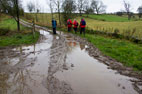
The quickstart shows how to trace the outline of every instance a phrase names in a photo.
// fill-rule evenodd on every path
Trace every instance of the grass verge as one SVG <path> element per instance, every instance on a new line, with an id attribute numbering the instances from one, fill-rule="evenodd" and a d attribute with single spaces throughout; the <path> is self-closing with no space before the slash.
<path id="1" fill-rule="evenodd" d="M 0 47 L 11 46 L 17 46 L 25 44 L 26 45 L 32 44 L 37 42 L 38 38 L 39 40 L 40 33 L 38 32 L 35 33 L 35 37 L 34 39 L 33 34 L 30 28 L 25 27 L 21 25 L 21 31 L 19 32 L 17 32 L 17 24 L 15 20 L 6 15 L 2 17 L 0 17 L 2 20 L 0 22 Z"/>
<path id="2" fill-rule="evenodd" d="M 108 37 L 97 35 L 86 34 L 85 37 L 88 41 L 95 45 L 103 54 L 111 57 L 122 63 L 124 63 L 122 64 L 129 67 L 133 67 L 134 69 L 135 70 L 142 71 L 142 45 L 135 44 L 128 41 L 123 40 L 113 39 Z M 81 37 L 83 37 L 82 35 Z"/>
<path id="3" fill-rule="evenodd" d="M 35 34 L 35 38 L 33 38 L 33 34 L 31 33 L 25 33 L 27 34 L 21 33 L 16 33 L 12 35 L 8 36 L 1 36 L 0 39 L 0 45 L 1 47 L 8 46 L 18 46 L 24 44 L 28 44 L 26 45 L 31 44 L 32 44 L 37 42 L 40 35 L 39 32 L 36 32 Z"/>

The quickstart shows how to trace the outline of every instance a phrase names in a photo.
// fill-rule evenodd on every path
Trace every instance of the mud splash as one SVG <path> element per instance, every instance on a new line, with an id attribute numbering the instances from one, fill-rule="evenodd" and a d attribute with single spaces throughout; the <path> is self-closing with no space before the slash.
<path id="1" fill-rule="evenodd" d="M 6 48 L 0 49 L 0 94 L 138 94 L 134 89 L 130 80 L 136 80 L 136 79 L 120 75 L 116 71 L 106 68 L 109 67 L 105 65 L 99 61 L 95 59 L 89 55 L 87 49 L 90 47 L 84 43 L 80 42 L 78 42 L 71 36 L 67 34 L 64 34 L 60 32 L 61 36 L 54 36 L 51 34 L 43 30 L 40 30 L 41 36 L 41 37 L 38 43 L 34 45 L 30 46 L 26 46 L 18 47 L 13 49 L 9 48 Z"/>

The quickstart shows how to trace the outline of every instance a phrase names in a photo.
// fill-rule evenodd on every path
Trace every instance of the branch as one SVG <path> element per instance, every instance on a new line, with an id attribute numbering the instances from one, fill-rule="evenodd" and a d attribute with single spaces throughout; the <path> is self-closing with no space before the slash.
<path id="1" fill-rule="evenodd" d="M 56 4 L 57 7 L 58 5 L 58 4 L 55 0 L 51 0 Z"/>
<path id="2" fill-rule="evenodd" d="M 6 11 L 7 9 L 9 13 L 11 10 L 6 7 L 3 3 L 2 0 L 0 0 L 0 2 L 2 6 Z M 17 21 L 18 21 L 14 15 L 13 13 L 10 13 L 13 18 Z"/>

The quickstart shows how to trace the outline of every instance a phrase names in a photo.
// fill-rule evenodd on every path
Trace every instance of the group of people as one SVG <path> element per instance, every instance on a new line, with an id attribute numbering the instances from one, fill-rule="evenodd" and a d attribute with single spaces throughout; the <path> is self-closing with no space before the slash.
<path id="1" fill-rule="evenodd" d="M 72 28 L 72 25 L 75 32 L 76 33 L 77 33 L 79 26 L 79 22 L 78 24 L 77 20 L 74 20 L 72 23 L 71 19 L 69 19 L 67 20 L 68 32 L 71 32 Z M 80 24 L 80 34 L 82 34 L 82 32 L 85 36 L 85 32 L 86 22 L 84 19 L 81 19 Z M 52 22 L 53 34 L 56 34 L 57 21 L 53 19 Z"/>
<path id="2" fill-rule="evenodd" d="M 74 28 L 75 33 L 77 33 L 79 25 L 79 22 L 78 24 L 77 20 L 74 20 L 72 24 L 71 18 L 70 20 L 69 18 L 67 22 L 68 28 L 68 32 L 71 32 L 72 26 L 73 24 L 73 30 Z M 80 34 L 84 33 L 85 36 L 85 33 L 86 21 L 83 19 L 81 19 L 80 23 Z"/>

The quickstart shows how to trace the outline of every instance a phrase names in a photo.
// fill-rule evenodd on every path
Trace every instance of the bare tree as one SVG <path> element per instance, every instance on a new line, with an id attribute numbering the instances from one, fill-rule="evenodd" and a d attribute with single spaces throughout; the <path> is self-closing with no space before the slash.
<path id="1" fill-rule="evenodd" d="M 142 6 L 140 6 L 137 10 L 139 14 L 139 20 L 142 16 Z"/>
<path id="2" fill-rule="evenodd" d="M 5 7 L 6 7 L 7 3 L 7 1 L 1 0 L 0 1 L 0 12 L 6 13 L 6 8 Z M 3 5 L 4 5 L 6 6 L 4 7 Z"/>
<path id="3" fill-rule="evenodd" d="M 39 3 L 38 5 L 38 1 L 36 1 L 35 6 L 35 11 L 34 9 L 35 13 L 35 18 L 36 22 L 40 21 L 38 19 L 38 13 L 39 13 L 41 9 Z"/>
<path id="4" fill-rule="evenodd" d="M 85 1 L 87 0 L 78 0 L 77 4 L 78 10 L 80 14 L 80 16 L 82 16 L 82 12 L 85 10 L 86 6 L 85 6 L 87 2 Z"/>
<path id="5" fill-rule="evenodd" d="M 49 5 L 52 17 L 53 20 L 53 16 L 54 14 L 53 13 L 54 5 L 52 0 L 50 0 L 50 1 Z"/>
<path id="6" fill-rule="evenodd" d="M 61 8 L 63 0 L 52 0 L 55 5 L 56 5 L 58 13 L 59 21 L 60 27 L 61 25 Z"/>
<path id="7" fill-rule="evenodd" d="M 70 19 L 73 18 L 73 12 L 77 11 L 76 10 L 76 5 L 74 0 L 65 0 L 62 5 L 63 15 L 65 25 L 68 18 L 69 19 L 70 17 Z"/>
<path id="8" fill-rule="evenodd" d="M 2 5 L 3 9 L 7 11 L 7 13 L 13 17 L 17 23 L 17 30 L 20 31 L 20 9 L 22 8 L 20 4 L 20 0 L 0 0 L 0 4 Z"/>
<path id="9" fill-rule="evenodd" d="M 123 1 L 124 5 L 125 11 L 126 12 L 128 16 L 128 20 L 132 19 L 131 18 L 131 6 L 129 2 L 126 2 L 125 0 Z"/>
<path id="10" fill-rule="evenodd" d="M 91 5 L 94 10 L 97 14 L 104 13 L 106 9 L 106 7 L 103 3 L 102 1 L 92 0 Z"/>
<path id="11" fill-rule="evenodd" d="M 87 3 L 85 10 L 86 15 L 87 13 L 87 18 L 90 13 L 94 13 L 94 11 Z"/>
<path id="12" fill-rule="evenodd" d="M 0 2 L 0 15 L 2 11 L 2 6 Z"/>
<path id="13" fill-rule="evenodd" d="M 27 5 L 27 9 L 28 9 L 30 13 L 34 11 L 35 10 L 35 6 L 32 2 L 28 2 Z"/>

